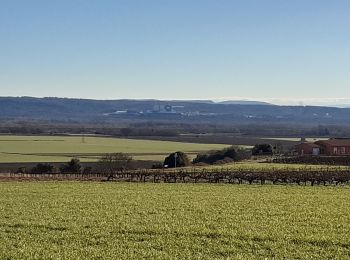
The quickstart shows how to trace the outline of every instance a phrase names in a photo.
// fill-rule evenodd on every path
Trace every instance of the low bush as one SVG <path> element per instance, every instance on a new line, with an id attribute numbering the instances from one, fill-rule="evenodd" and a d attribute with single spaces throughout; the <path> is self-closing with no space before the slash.
<path id="1" fill-rule="evenodd" d="M 77 174 L 81 173 L 82 167 L 79 159 L 71 159 L 68 163 L 61 166 L 60 168 L 60 172 L 63 173 L 70 173 Z"/>
<path id="2" fill-rule="evenodd" d="M 271 145 L 269 144 L 257 144 L 253 147 L 252 151 L 252 155 L 256 155 L 254 156 L 261 155 L 273 155 L 273 149 Z"/>
<path id="3" fill-rule="evenodd" d="M 219 164 L 230 163 L 235 161 L 239 161 L 250 158 L 251 154 L 249 150 L 241 148 L 230 147 L 221 150 L 215 151 L 211 151 L 207 153 L 198 154 L 196 158 L 192 162 L 197 165 L 200 163 L 211 164 Z"/>
<path id="4" fill-rule="evenodd" d="M 49 174 L 54 172 L 54 166 L 51 165 L 47 163 L 40 163 L 38 164 L 34 167 L 31 169 L 31 173 L 34 174 Z"/>

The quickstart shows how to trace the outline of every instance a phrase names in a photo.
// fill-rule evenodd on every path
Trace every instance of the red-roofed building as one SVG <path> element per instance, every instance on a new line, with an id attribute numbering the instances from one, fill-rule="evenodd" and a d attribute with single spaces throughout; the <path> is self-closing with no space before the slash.
<path id="1" fill-rule="evenodd" d="M 318 145 L 314 143 L 310 142 L 304 142 L 295 146 L 295 150 L 298 154 L 299 155 L 320 155 L 321 151 L 321 147 Z"/>
<path id="2" fill-rule="evenodd" d="M 338 156 L 350 156 L 350 139 L 340 138 L 332 138 L 334 139 L 315 141 L 317 142 L 311 143 L 313 142 L 304 142 L 299 144 L 295 146 L 295 151 L 300 155 L 311 155 L 318 156 L 316 155 Z"/>
<path id="3" fill-rule="evenodd" d="M 337 139 L 321 140 L 314 143 L 318 145 L 321 147 L 321 154 L 332 156 L 340 156 L 349 155 L 350 157 L 350 139 L 346 139 L 336 138 Z"/>

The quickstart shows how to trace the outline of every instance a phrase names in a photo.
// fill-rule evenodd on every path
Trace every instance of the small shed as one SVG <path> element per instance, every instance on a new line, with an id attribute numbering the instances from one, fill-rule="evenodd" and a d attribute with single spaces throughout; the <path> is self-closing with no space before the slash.
<path id="1" fill-rule="evenodd" d="M 321 151 L 321 147 L 318 144 L 310 142 L 304 142 L 295 146 L 295 150 L 298 154 L 299 155 L 303 156 L 304 155 L 316 155 L 314 156 L 320 155 Z"/>

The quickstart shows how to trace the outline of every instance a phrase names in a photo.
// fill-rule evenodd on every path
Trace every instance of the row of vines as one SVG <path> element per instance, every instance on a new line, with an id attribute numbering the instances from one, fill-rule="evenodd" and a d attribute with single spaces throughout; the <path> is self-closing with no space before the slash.
<path id="1" fill-rule="evenodd" d="M 350 184 L 350 169 L 340 168 L 334 168 L 314 169 L 305 167 L 304 169 L 264 169 L 260 170 L 254 169 L 250 170 L 244 169 L 204 169 L 197 168 L 189 169 L 165 170 L 134 170 L 99 173 L 79 174 L 30 174 L 14 173 L 10 174 L 9 178 L 26 178 L 49 179 L 66 179 L 116 181 L 143 182 L 185 183 L 207 183 L 256 184 L 287 184 L 310 185 L 333 185 Z"/>

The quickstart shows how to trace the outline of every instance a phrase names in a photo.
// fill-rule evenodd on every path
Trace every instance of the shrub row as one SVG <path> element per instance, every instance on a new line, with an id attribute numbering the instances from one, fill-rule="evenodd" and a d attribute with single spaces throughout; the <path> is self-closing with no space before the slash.
<path id="1" fill-rule="evenodd" d="M 196 158 L 193 161 L 194 164 L 220 164 L 229 163 L 235 161 L 239 161 L 250 158 L 251 156 L 251 151 L 248 149 L 240 148 L 236 148 L 232 146 L 224 149 L 215 151 L 211 151 L 207 153 L 202 153 L 198 154 Z"/>
<path id="2" fill-rule="evenodd" d="M 350 166 L 350 157 L 348 156 L 293 156 L 291 157 L 284 157 L 276 158 L 271 161 L 274 163 L 297 164 L 304 164 L 325 165 L 335 165 Z"/>

